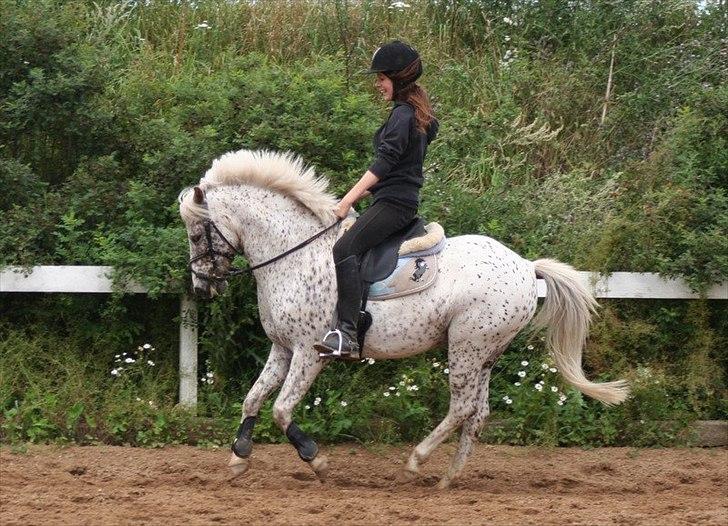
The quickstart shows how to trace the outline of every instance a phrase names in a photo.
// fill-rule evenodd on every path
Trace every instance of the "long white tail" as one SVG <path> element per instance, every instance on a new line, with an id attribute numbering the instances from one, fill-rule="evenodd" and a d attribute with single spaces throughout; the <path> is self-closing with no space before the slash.
<path id="1" fill-rule="evenodd" d="M 629 387 L 626 381 L 622 380 L 603 383 L 593 383 L 586 378 L 582 369 L 582 351 L 588 331 L 591 316 L 597 307 L 597 303 L 588 289 L 581 283 L 577 271 L 568 265 L 551 259 L 539 259 L 534 262 L 536 274 L 545 280 L 547 287 L 547 293 L 543 306 L 533 321 L 533 329 L 547 328 L 546 342 L 564 379 L 583 393 L 609 405 L 618 404 L 624 401 L 629 393 Z"/>

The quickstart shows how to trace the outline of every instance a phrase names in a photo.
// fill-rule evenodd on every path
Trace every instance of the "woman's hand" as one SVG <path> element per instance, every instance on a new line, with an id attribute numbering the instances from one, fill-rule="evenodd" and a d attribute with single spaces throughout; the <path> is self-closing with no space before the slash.
<path id="1" fill-rule="evenodd" d="M 346 201 L 342 200 L 334 211 L 336 216 L 342 219 L 346 218 L 352 205 Z"/>

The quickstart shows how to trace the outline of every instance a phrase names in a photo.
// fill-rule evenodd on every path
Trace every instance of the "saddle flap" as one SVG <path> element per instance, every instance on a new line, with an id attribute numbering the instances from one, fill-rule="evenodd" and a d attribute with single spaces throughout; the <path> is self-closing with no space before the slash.
<path id="1" fill-rule="evenodd" d="M 384 279 L 393 273 L 397 265 L 400 247 L 404 241 L 427 234 L 424 221 L 420 217 L 416 217 L 407 225 L 402 229 L 392 235 L 379 245 L 366 252 L 362 258 L 360 269 L 360 276 L 363 282 L 373 283 Z"/>

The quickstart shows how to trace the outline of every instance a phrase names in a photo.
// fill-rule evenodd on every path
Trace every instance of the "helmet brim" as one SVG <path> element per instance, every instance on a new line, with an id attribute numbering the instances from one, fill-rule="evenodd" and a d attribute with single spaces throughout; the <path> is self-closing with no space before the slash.
<path id="1" fill-rule="evenodd" d="M 359 71 L 359 74 L 366 75 L 371 74 L 382 73 L 386 73 L 386 70 L 382 69 L 370 69 L 372 68 L 364 70 Z"/>

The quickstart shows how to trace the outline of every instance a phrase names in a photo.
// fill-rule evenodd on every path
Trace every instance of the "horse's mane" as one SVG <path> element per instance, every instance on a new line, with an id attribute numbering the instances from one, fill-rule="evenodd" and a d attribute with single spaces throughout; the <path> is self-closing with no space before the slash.
<path id="1" fill-rule="evenodd" d="M 333 211 L 337 202 L 336 198 L 328 192 L 328 182 L 325 178 L 317 177 L 312 167 L 307 167 L 301 157 L 291 152 L 277 152 L 265 150 L 241 150 L 229 152 L 214 160 L 212 164 L 200 181 L 199 186 L 204 191 L 223 186 L 238 185 L 252 185 L 276 191 L 292 198 L 299 202 L 325 223 L 334 219 Z M 184 218 L 207 217 L 207 209 L 194 204 L 190 190 L 185 188 L 179 196 L 180 212 Z"/>

